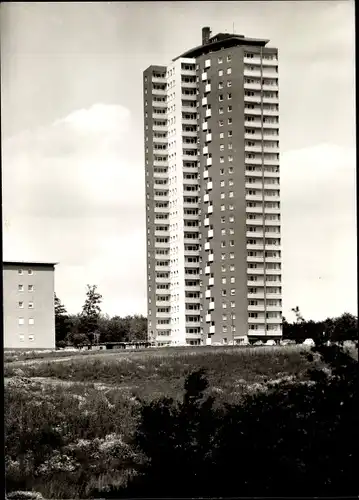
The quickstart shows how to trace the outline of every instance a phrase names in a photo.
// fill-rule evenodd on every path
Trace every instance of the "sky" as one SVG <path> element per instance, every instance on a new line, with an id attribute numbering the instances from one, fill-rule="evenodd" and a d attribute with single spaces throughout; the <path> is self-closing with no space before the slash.
<path id="1" fill-rule="evenodd" d="M 55 291 L 70 313 L 80 312 L 85 296 L 86 284 L 96 284 L 103 297 L 102 311 L 111 315 L 146 314 L 146 251 L 142 71 L 152 64 L 165 65 L 184 51 L 201 43 L 201 27 L 210 26 L 213 34 L 227 31 L 270 40 L 269 46 L 279 47 L 279 62 L 283 283 L 283 315 L 292 320 L 291 308 L 299 306 L 304 318 L 318 320 L 339 315 L 346 311 L 357 314 L 357 285 L 355 93 L 354 1 L 208 2 L 58 2 L 2 2 L 1 7 L 1 103 L 3 226 L 3 260 L 47 261 L 56 262 Z"/>

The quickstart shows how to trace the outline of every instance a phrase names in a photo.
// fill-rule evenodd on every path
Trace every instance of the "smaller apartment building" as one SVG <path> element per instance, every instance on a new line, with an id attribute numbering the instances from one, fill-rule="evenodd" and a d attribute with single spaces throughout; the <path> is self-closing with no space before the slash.
<path id="1" fill-rule="evenodd" d="M 55 263 L 15 262 L 3 262 L 3 295 L 4 331 L 4 348 L 55 349 L 55 323 L 54 300 L 54 279 Z"/>

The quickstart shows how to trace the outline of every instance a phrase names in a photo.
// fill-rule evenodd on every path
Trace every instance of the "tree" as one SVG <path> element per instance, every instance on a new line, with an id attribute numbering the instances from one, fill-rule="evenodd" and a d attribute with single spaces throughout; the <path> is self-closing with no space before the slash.
<path id="1" fill-rule="evenodd" d="M 339 317 L 334 320 L 334 327 L 332 331 L 332 340 L 337 342 L 341 342 L 345 340 L 353 340 L 357 339 L 358 335 L 358 318 L 353 315 L 349 313 L 345 313 Z"/>
<path id="2" fill-rule="evenodd" d="M 297 323 L 301 323 L 304 322 L 304 319 L 302 315 L 298 306 L 295 307 L 290 310 L 295 313 Z"/>
<path id="3" fill-rule="evenodd" d="M 68 334 L 70 330 L 69 316 L 65 307 L 55 293 L 54 296 L 55 321 L 55 332 L 56 344 L 57 346 L 62 345 L 65 343 Z"/>
<path id="4" fill-rule="evenodd" d="M 101 311 L 100 305 L 102 301 L 102 295 L 97 292 L 97 285 L 87 285 L 86 298 L 80 317 L 80 333 L 87 335 L 89 341 L 92 343 L 98 328 Z"/>

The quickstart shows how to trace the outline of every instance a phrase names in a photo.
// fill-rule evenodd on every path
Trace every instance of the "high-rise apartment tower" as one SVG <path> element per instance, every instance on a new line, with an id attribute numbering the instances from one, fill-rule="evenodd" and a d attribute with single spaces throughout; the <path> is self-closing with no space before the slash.
<path id="1" fill-rule="evenodd" d="M 281 335 L 282 312 L 279 159 L 278 50 L 267 46 L 268 40 L 249 38 L 239 35 L 223 33 L 212 36 L 208 27 L 202 29 L 202 44 L 177 57 L 167 66 L 150 66 L 143 73 L 147 237 L 148 330 L 149 338 L 159 344 L 236 343 L 247 336 L 251 340 L 279 339 Z"/>

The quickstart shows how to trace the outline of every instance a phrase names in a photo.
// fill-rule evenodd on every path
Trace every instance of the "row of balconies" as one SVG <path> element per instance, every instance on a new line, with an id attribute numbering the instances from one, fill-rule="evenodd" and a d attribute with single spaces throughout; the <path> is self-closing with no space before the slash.
<path id="1" fill-rule="evenodd" d="M 244 102 L 253 103 L 274 104 L 279 104 L 279 100 L 278 96 L 267 97 L 263 96 L 259 93 L 252 96 L 253 95 L 244 95 Z"/>

